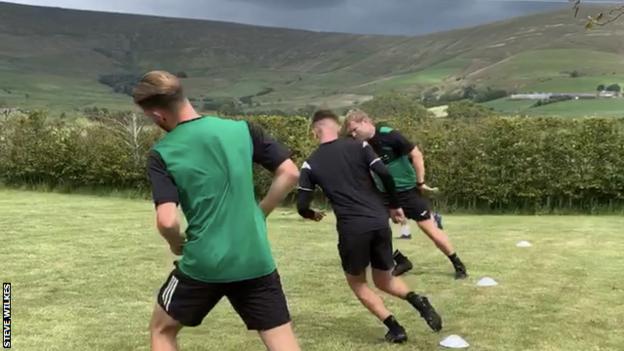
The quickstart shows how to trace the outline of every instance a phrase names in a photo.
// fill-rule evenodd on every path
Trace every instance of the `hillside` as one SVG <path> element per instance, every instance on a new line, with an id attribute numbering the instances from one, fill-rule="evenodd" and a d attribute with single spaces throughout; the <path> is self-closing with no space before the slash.
<path id="1" fill-rule="evenodd" d="M 217 97 L 241 97 L 254 95 L 248 108 L 293 108 L 308 105 L 344 106 L 364 100 L 377 93 L 394 89 L 415 92 L 435 87 L 445 90 L 464 85 L 473 84 L 523 91 L 528 90 L 594 91 L 597 84 L 624 82 L 624 21 L 586 33 L 578 19 L 573 18 L 569 10 L 517 18 L 476 27 L 417 37 L 398 37 L 326 33 L 252 26 L 229 23 L 67 10 L 0 3 L 0 104 L 8 106 L 43 107 L 59 110 L 68 110 L 90 106 L 130 108 L 128 97 L 99 82 L 104 75 L 115 80 L 156 68 L 187 73 L 185 83 L 191 96 L 199 103 Z M 580 71 L 580 77 L 571 79 L 569 72 Z"/>

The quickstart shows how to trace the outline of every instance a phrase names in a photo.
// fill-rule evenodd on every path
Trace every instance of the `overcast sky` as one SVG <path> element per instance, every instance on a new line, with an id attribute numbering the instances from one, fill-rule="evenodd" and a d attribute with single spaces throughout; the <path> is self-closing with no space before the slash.
<path id="1" fill-rule="evenodd" d="M 10 0 L 7 2 L 79 9 L 127 13 L 146 14 L 174 17 L 209 19 L 242 23 L 323 31 L 382 34 L 421 34 L 475 25 L 532 13 L 570 7 L 568 0 L 56 0 Z"/>

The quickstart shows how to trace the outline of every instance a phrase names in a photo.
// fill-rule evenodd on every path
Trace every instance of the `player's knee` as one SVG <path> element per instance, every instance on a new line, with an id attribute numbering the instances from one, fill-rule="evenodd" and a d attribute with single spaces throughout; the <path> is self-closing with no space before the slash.
<path id="1" fill-rule="evenodd" d="M 178 333 L 179 328 L 177 324 L 171 323 L 164 318 L 159 318 L 159 316 L 154 316 L 151 321 L 149 327 L 151 335 L 161 335 L 174 336 Z"/>
<path id="2" fill-rule="evenodd" d="M 390 289 L 390 283 L 388 280 L 382 279 L 384 280 L 375 280 L 374 283 L 376 287 L 380 290 L 384 292 L 388 292 Z"/>

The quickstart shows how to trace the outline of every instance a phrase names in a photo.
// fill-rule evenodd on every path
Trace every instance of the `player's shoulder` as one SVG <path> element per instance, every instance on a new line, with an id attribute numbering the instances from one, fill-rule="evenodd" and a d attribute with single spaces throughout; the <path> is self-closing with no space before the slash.
<path id="1" fill-rule="evenodd" d="M 322 157 L 320 153 L 320 149 L 317 148 L 317 149 L 312 152 L 303 163 L 301 169 L 306 169 L 310 170 L 312 169 L 312 165 L 316 163 L 316 160 Z"/>
<path id="2" fill-rule="evenodd" d="M 390 127 L 385 126 L 378 129 L 378 133 L 377 134 L 378 140 L 382 143 L 394 143 L 399 142 L 405 138 L 401 132 L 400 131 Z"/>
<path id="3" fill-rule="evenodd" d="M 383 134 L 387 134 L 391 133 L 394 129 L 388 126 L 382 126 L 378 128 L 378 133 Z"/>
<path id="4" fill-rule="evenodd" d="M 339 140 L 342 144 L 348 146 L 346 147 L 355 148 L 363 148 L 367 146 L 368 146 L 368 142 L 355 139 L 351 138 L 343 138 Z"/>

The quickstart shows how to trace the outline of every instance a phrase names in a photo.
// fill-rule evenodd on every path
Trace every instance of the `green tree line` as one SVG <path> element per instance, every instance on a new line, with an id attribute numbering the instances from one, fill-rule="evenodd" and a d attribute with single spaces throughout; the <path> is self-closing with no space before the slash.
<path id="1" fill-rule="evenodd" d="M 396 117 L 383 119 L 383 123 L 398 129 L 423 149 L 426 159 L 428 184 L 442 189 L 434 202 L 443 210 L 463 209 L 493 211 L 551 212 L 565 209 L 585 212 L 623 209 L 624 205 L 624 119 L 592 118 L 583 119 L 506 117 L 456 118 L 437 119 L 426 116 L 415 117 L 400 114 Z M 145 169 L 147 154 L 152 146 L 163 134 L 138 115 L 126 114 L 100 116 L 85 122 L 50 119 L 42 112 L 0 119 L 0 178 L 4 184 L 15 186 L 30 186 L 43 185 L 68 189 L 87 188 L 127 189 L 149 194 L 149 185 Z M 275 137 L 291 149 L 295 161 L 299 164 L 317 147 L 310 132 L 308 119 L 303 117 L 247 116 L 240 117 L 260 124 Z M 270 174 L 258 168 L 256 182 L 257 193 L 264 193 L 270 183 Z"/>

